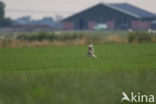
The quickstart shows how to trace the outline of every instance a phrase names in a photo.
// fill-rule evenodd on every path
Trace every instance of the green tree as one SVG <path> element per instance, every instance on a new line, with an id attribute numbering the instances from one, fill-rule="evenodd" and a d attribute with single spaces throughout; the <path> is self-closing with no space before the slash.
<path id="1" fill-rule="evenodd" d="M 0 1 L 0 27 L 11 25 L 12 22 L 10 18 L 5 18 L 5 4 L 4 3 Z"/>
<path id="2" fill-rule="evenodd" d="M 5 12 L 4 7 L 5 9 L 5 4 L 4 3 L 0 1 L 0 17 L 1 19 L 4 18 Z"/>

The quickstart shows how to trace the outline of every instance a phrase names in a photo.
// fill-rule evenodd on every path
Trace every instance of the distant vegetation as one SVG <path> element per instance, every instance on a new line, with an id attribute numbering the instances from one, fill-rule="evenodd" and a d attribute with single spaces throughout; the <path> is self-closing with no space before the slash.
<path id="1" fill-rule="evenodd" d="M 128 35 L 128 42 L 133 43 L 138 43 L 151 42 L 156 42 L 156 34 L 152 34 L 147 32 L 130 32 Z"/>
<path id="2" fill-rule="evenodd" d="M 156 42 L 156 35 L 155 33 L 143 32 L 126 32 L 128 33 L 122 32 L 114 32 L 116 33 L 110 32 L 88 32 L 54 32 L 50 33 L 46 32 L 41 32 L 37 33 L 21 33 L 13 35 L 1 35 L 0 38 L 0 47 L 30 47 L 49 46 L 55 46 L 74 45 L 85 45 L 89 43 L 89 41 L 91 41 L 95 44 L 114 43 L 135 43 L 152 43 Z"/>
<path id="3" fill-rule="evenodd" d="M 45 17 L 41 19 L 35 20 L 33 19 L 29 16 L 25 16 L 18 18 L 13 21 L 15 25 L 45 25 L 56 28 L 56 29 L 60 29 L 61 27 L 61 25 L 60 20 L 55 20 L 51 17 Z"/>
<path id="4" fill-rule="evenodd" d="M 39 41 L 48 40 L 50 41 L 57 40 L 63 41 L 70 40 L 80 39 L 85 36 L 81 34 L 77 34 L 75 33 L 76 34 L 66 35 L 58 35 L 54 33 L 48 33 L 40 32 L 40 33 L 28 35 L 29 34 L 23 34 L 17 35 L 17 39 L 21 40 L 34 41 Z"/>
<path id="5" fill-rule="evenodd" d="M 4 3 L 0 1 L 0 27 L 2 27 L 7 26 L 12 24 L 12 22 L 10 18 L 5 18 L 5 9 L 4 11 L 5 7 L 5 4 Z"/>

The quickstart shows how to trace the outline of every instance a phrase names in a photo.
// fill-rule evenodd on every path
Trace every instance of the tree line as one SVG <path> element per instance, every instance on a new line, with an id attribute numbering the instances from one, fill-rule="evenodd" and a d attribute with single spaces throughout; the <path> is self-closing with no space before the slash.
<path id="1" fill-rule="evenodd" d="M 12 24 L 12 20 L 10 18 L 6 18 L 5 15 L 5 3 L 4 3 L 0 1 L 0 27 L 2 27 L 7 26 Z"/>

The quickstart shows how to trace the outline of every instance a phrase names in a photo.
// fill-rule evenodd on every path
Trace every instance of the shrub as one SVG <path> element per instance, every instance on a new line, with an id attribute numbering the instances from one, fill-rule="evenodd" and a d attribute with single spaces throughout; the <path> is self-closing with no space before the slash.
<path id="1" fill-rule="evenodd" d="M 63 35 L 59 35 L 61 36 L 57 39 L 62 41 L 73 40 L 80 39 L 84 37 L 84 35 L 82 34 L 77 34 L 76 33 L 72 34 L 68 35 L 69 34 Z"/>
<path id="2" fill-rule="evenodd" d="M 132 43 L 135 42 L 141 43 L 148 42 L 152 42 L 152 38 L 153 38 L 151 34 L 146 32 L 130 32 L 128 35 L 128 42 Z"/>
<path id="3" fill-rule="evenodd" d="M 138 34 L 138 41 L 139 43 L 148 42 L 152 42 L 152 35 L 148 33 L 143 32 L 143 33 Z"/>
<path id="4" fill-rule="evenodd" d="M 39 41 L 46 40 L 50 40 L 51 41 L 55 39 L 56 39 L 57 36 L 53 33 L 49 33 L 51 34 L 42 32 L 41 33 L 28 35 L 29 34 L 21 34 L 17 36 L 17 39 L 21 40 L 34 41 L 38 40 Z"/>
<path id="5" fill-rule="evenodd" d="M 132 43 L 133 42 L 136 40 L 137 40 L 137 35 L 134 33 L 132 32 L 128 34 L 128 42 Z"/>
<path id="6" fill-rule="evenodd" d="M 75 33 L 68 35 L 70 34 L 62 35 L 64 34 L 58 35 L 57 35 L 53 33 L 47 33 L 41 32 L 37 34 L 30 34 L 32 35 L 28 34 L 21 34 L 17 36 L 17 39 L 22 40 L 33 41 L 37 41 L 50 40 L 48 41 L 59 40 L 64 41 L 71 40 L 80 39 L 84 37 L 85 36 L 81 34 L 77 34 Z"/>

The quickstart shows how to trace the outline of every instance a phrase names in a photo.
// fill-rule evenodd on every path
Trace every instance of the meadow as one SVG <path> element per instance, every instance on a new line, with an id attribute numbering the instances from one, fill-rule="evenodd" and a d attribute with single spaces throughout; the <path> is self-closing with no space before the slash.
<path id="1" fill-rule="evenodd" d="M 130 92 L 145 94 L 152 94 L 156 96 L 156 43 L 130 44 L 113 44 L 108 43 L 106 44 L 94 44 L 95 54 L 99 57 L 95 58 L 91 58 L 86 56 L 87 50 L 88 45 L 78 46 L 62 46 L 58 47 L 54 46 L 49 47 L 27 48 L 0 48 L 0 104 L 117 104 L 121 103 L 122 93 L 123 91 L 130 95 Z M 126 100 L 123 104 L 130 104 Z M 148 103 L 140 103 L 143 104 L 150 104 Z"/>

